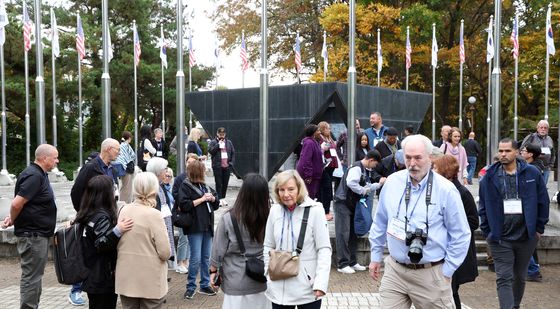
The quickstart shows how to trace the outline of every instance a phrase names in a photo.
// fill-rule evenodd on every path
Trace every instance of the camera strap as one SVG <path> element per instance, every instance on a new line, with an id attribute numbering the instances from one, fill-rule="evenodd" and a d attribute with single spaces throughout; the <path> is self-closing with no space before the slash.
<path id="1" fill-rule="evenodd" d="M 429 229 L 428 218 L 428 211 L 429 211 L 428 207 L 431 203 L 432 192 L 433 182 L 433 171 L 430 170 L 428 177 L 426 188 L 426 232 L 427 234 Z M 405 233 L 407 232 L 408 224 L 408 207 L 410 202 L 411 196 L 411 182 L 409 181 L 406 186 L 405 191 Z"/>

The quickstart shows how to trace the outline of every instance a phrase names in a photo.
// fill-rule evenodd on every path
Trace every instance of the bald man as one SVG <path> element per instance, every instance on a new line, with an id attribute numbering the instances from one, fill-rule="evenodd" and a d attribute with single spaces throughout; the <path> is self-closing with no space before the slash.
<path id="1" fill-rule="evenodd" d="M 58 150 L 50 144 L 42 144 L 36 148 L 34 162 L 19 174 L 15 187 L 15 195 L 10 208 L 10 215 L 5 218 L 2 224 L 2 229 L 14 224 L 14 233 L 17 239 L 17 251 L 20 256 L 22 273 L 20 284 L 20 308 L 38 308 L 42 287 L 41 282 L 48 256 L 48 239 L 53 236 L 56 223 L 56 216 L 57 212 L 54 195 L 48 177 L 47 172 L 53 169 L 58 164 Z"/>

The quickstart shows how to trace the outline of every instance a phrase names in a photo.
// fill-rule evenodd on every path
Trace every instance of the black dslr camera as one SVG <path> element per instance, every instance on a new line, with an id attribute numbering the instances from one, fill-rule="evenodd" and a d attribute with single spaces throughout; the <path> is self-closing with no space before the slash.
<path id="1" fill-rule="evenodd" d="M 418 227 L 414 232 L 406 232 L 406 244 L 409 248 L 408 255 L 412 263 L 417 264 L 422 259 L 423 255 L 423 246 L 426 245 L 428 234 Z"/>

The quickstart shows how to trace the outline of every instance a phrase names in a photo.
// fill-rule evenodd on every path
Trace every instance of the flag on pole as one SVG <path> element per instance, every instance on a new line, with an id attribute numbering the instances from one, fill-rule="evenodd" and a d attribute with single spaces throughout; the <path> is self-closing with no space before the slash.
<path id="1" fill-rule="evenodd" d="M 377 63 L 378 71 L 381 72 L 382 70 L 383 62 L 382 51 L 380 35 L 380 31 L 378 28 L 377 45 Z"/>
<path id="2" fill-rule="evenodd" d="M 190 67 L 194 67 L 196 64 L 196 60 L 192 44 L 192 33 L 189 37 L 189 65 Z"/>
<path id="3" fill-rule="evenodd" d="M 140 61 L 141 51 L 141 47 L 137 29 L 135 23 L 133 27 L 134 47 L 134 60 L 135 66 L 138 66 Z"/>
<path id="4" fill-rule="evenodd" d="M 326 32 L 325 30 L 323 37 L 323 43 L 321 55 L 324 61 L 324 72 L 327 72 L 328 70 L 328 54 L 326 38 Z"/>
<path id="5" fill-rule="evenodd" d="M 299 32 L 297 32 L 295 45 L 294 49 L 295 55 L 295 59 L 296 69 L 297 73 L 300 73 L 302 68 L 301 54 L 300 45 Z"/>
<path id="6" fill-rule="evenodd" d="M 215 62 L 217 68 L 219 65 L 219 56 L 220 52 L 219 48 L 218 39 L 216 36 L 215 42 L 215 46 L 214 50 Z"/>
<path id="7" fill-rule="evenodd" d="M 55 57 L 59 57 L 60 55 L 59 34 L 58 35 L 57 23 L 55 15 L 54 10 L 55 9 L 51 8 L 51 28 L 52 26 L 51 32 L 52 30 L 51 37 L 52 51 Z"/>
<path id="8" fill-rule="evenodd" d="M 107 55 L 109 63 L 113 58 L 113 49 L 111 37 L 110 30 L 108 26 L 108 53 Z"/>
<path id="9" fill-rule="evenodd" d="M 491 17 L 489 24 L 489 26 L 487 30 L 488 34 L 487 43 L 487 63 L 490 63 L 494 56 L 493 36 L 493 30 L 492 19 Z"/>
<path id="10" fill-rule="evenodd" d="M 513 45 L 513 49 L 512 51 L 514 59 L 518 59 L 519 55 L 519 48 L 518 29 L 518 17 L 516 13 L 513 23 L 512 31 L 510 39 Z"/>
<path id="11" fill-rule="evenodd" d="M 409 38 L 409 33 L 407 30 L 406 47 L 406 69 L 409 69 L 411 66 L 411 56 L 412 50 Z"/>
<path id="12" fill-rule="evenodd" d="M 553 55 L 555 54 L 555 49 L 553 36 L 553 32 L 551 24 L 551 8 L 550 5 L 547 11 L 546 24 L 546 38 L 547 50 L 548 54 Z"/>
<path id="13" fill-rule="evenodd" d="M 78 13 L 77 18 L 77 23 L 76 44 L 76 49 L 79 55 L 79 59 L 82 60 L 85 56 L 85 39 L 80 16 Z"/>
<path id="14" fill-rule="evenodd" d="M 240 52 L 240 56 L 242 64 L 242 72 L 244 72 L 249 68 L 248 57 L 246 48 L 246 44 L 244 35 L 244 31 L 242 34 L 241 48 Z"/>
<path id="15" fill-rule="evenodd" d="M 23 27 L 24 47 L 26 52 L 27 52 L 31 49 L 32 45 L 31 37 L 32 29 L 32 23 L 27 10 L 26 4 L 25 0 L 23 3 Z"/>
<path id="16" fill-rule="evenodd" d="M 5 42 L 5 28 L 9 23 L 8 16 L 6 10 L 5 4 L 3 0 L 0 0 L 0 45 L 3 45 Z"/>
<path id="17" fill-rule="evenodd" d="M 164 39 L 163 28 L 161 28 L 160 45 L 160 58 L 162 62 L 163 67 L 166 69 L 168 68 L 167 57 L 166 51 L 167 45 Z"/>
<path id="18" fill-rule="evenodd" d="M 437 67 L 438 57 L 438 47 L 436 37 L 435 28 L 434 26 L 432 42 L 432 46 L 431 63 L 432 67 Z"/>
<path id="19" fill-rule="evenodd" d="M 462 65 L 465 61 L 465 51 L 463 35 L 464 35 L 464 29 L 463 24 L 461 24 L 460 33 L 460 39 L 459 54 L 460 62 Z"/>

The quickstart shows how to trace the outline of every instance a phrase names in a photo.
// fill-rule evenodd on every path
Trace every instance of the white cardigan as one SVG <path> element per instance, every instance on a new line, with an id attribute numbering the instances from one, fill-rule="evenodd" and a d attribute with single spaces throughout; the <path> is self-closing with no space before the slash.
<path id="1" fill-rule="evenodd" d="M 265 269 L 268 277 L 269 250 L 295 251 L 300 230 L 305 207 L 311 207 L 302 251 L 299 257 L 299 272 L 298 276 L 283 280 L 272 281 L 268 278 L 266 296 L 274 303 L 282 305 L 301 305 L 316 301 L 313 290 L 320 290 L 326 293 L 328 288 L 332 252 L 328 228 L 322 204 L 306 198 L 302 204 L 298 205 L 292 214 L 294 242 L 289 224 L 290 220 L 290 213 L 283 205 L 275 204 L 271 207 L 267 222 L 264 243 L 264 255 Z M 282 246 L 280 242 L 283 223 L 284 231 Z"/>

